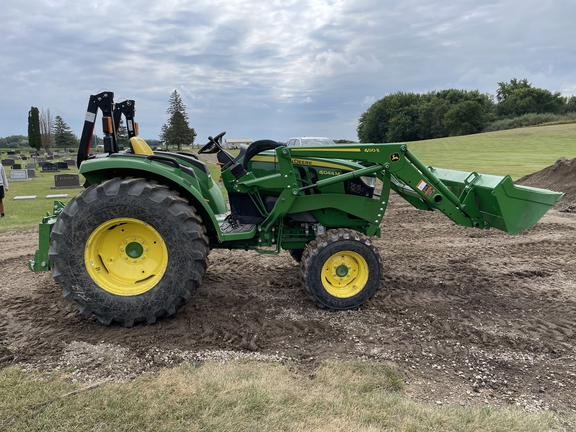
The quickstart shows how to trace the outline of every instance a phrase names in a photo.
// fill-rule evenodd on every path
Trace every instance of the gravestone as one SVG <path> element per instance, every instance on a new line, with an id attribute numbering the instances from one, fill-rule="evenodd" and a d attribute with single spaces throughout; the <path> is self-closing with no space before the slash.
<path id="1" fill-rule="evenodd" d="M 18 163 L 19 164 L 14 163 L 16 164 L 13 164 L 12 169 L 15 170 L 20 170 L 22 169 L 22 165 Z"/>
<path id="2" fill-rule="evenodd" d="M 15 154 L 15 151 L 9 151 L 8 150 L 7 155 L 14 156 L 15 156 L 16 152 Z"/>
<path id="3" fill-rule="evenodd" d="M 14 154 L 15 153 L 16 154 L 20 154 L 21 153 L 20 150 L 15 150 Z"/>
<path id="4" fill-rule="evenodd" d="M 4 159 L 2 160 L 2 164 L 3 166 L 7 166 L 12 167 L 14 164 L 14 159 L 13 159 L 7 158 L 9 159 Z"/>
<path id="5" fill-rule="evenodd" d="M 37 168 L 37 164 L 35 163 L 28 163 L 27 165 L 27 169 L 35 169 Z"/>
<path id="6" fill-rule="evenodd" d="M 28 177 L 31 178 L 35 178 L 36 176 L 37 178 L 36 173 L 35 169 L 27 169 L 28 173 Z"/>
<path id="7" fill-rule="evenodd" d="M 54 159 L 53 155 L 47 155 L 46 158 L 46 160 L 52 160 Z"/>
<path id="8" fill-rule="evenodd" d="M 57 166 L 59 170 L 69 170 L 68 164 L 64 162 L 57 162 Z"/>
<path id="9" fill-rule="evenodd" d="M 69 188 L 78 188 L 82 187 L 79 182 L 79 175 L 75 174 L 62 174 L 54 176 L 55 181 L 55 185 L 52 189 Z"/>
<path id="10" fill-rule="evenodd" d="M 41 164 L 42 168 L 42 172 L 60 172 L 60 170 L 58 168 L 57 164 L 52 163 L 48 162 L 45 162 Z"/>
<path id="11" fill-rule="evenodd" d="M 29 181 L 28 175 L 28 171 L 25 169 L 13 169 L 11 170 L 10 171 L 10 181 Z"/>
<path id="12" fill-rule="evenodd" d="M 22 160 L 27 160 L 28 158 L 28 157 L 24 155 L 22 156 L 21 157 Z"/>
<path id="13" fill-rule="evenodd" d="M 72 159 L 69 159 L 65 161 L 67 163 L 68 167 L 76 167 L 76 161 Z"/>

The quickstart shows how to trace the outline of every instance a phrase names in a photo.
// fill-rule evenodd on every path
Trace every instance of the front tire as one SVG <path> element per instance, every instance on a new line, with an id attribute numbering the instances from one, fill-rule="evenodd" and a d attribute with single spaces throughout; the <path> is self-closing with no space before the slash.
<path id="1" fill-rule="evenodd" d="M 61 286 L 64 297 L 75 304 L 84 316 L 94 314 L 99 321 L 105 324 L 117 322 L 126 327 L 131 327 L 138 322 L 152 324 L 160 317 L 173 315 L 196 290 L 207 268 L 208 243 L 200 217 L 187 202 L 165 186 L 138 179 L 122 179 L 116 178 L 87 188 L 66 206 L 52 229 L 49 257 L 53 264 L 53 277 Z"/>
<path id="2" fill-rule="evenodd" d="M 337 229 L 318 236 L 314 241 L 310 242 L 303 255 L 301 264 L 304 281 L 307 293 L 318 307 L 334 310 L 346 310 L 360 307 L 375 295 L 380 286 L 380 280 L 382 276 L 382 263 L 378 252 L 367 237 L 355 231 L 346 229 Z"/>

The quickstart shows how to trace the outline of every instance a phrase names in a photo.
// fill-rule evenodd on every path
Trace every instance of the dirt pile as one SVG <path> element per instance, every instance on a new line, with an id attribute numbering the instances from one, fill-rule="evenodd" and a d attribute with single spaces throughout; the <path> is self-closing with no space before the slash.
<path id="1" fill-rule="evenodd" d="M 555 209 L 566 212 L 576 212 L 576 158 L 570 160 L 562 157 L 552 165 L 541 170 L 523 177 L 516 182 L 517 184 L 534 187 L 553 190 L 563 192 L 566 194 L 564 198 L 561 202 L 556 204 Z"/>

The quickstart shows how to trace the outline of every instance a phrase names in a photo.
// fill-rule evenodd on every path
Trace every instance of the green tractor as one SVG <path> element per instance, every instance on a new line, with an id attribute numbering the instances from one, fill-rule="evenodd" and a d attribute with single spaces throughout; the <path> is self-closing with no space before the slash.
<path id="1" fill-rule="evenodd" d="M 192 153 L 153 151 L 137 134 L 137 126 L 134 122 L 134 100 L 114 105 L 112 92 L 91 95 L 78 154 L 78 167 L 86 180 L 85 189 L 65 206 L 56 202 L 54 214 L 45 217 L 39 227 L 40 246 L 29 266 L 32 271 L 52 271 L 54 280 L 60 284 L 65 298 L 75 303 L 83 315 L 93 315 L 104 324 L 117 322 L 128 328 L 139 322 L 151 324 L 161 317 L 173 315 L 197 289 L 206 271 L 209 251 L 215 248 L 251 250 L 266 254 L 278 254 L 285 249 L 299 262 L 307 294 L 317 306 L 331 310 L 357 309 L 374 296 L 379 288 L 383 270 L 382 259 L 370 238 L 379 236 L 391 189 L 418 209 L 441 211 L 458 225 L 486 229 L 492 227 L 514 234 L 534 225 L 564 194 L 540 189 L 515 186 L 509 178 L 425 167 L 403 144 L 377 144 L 289 147 L 270 140 L 260 140 L 242 148 L 237 156 L 230 154 L 222 144 L 224 132 L 209 140 L 197 153 L 215 153 L 221 168 L 221 178 L 228 195 L 229 208 L 218 185 L 203 162 Z M 98 109 L 103 112 L 104 154 L 90 155 L 90 143 Z M 119 150 L 117 140 L 117 126 L 123 114 L 126 118 L 130 140 L 130 149 Z"/>

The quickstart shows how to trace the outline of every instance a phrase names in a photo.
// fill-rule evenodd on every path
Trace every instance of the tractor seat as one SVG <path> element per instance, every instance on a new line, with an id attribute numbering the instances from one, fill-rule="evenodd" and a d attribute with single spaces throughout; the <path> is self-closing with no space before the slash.
<path id="1" fill-rule="evenodd" d="M 131 137 L 129 143 L 130 143 L 130 147 L 132 151 L 134 154 L 145 155 L 152 155 L 154 154 L 152 150 L 149 146 L 142 138 L 138 137 Z"/>

